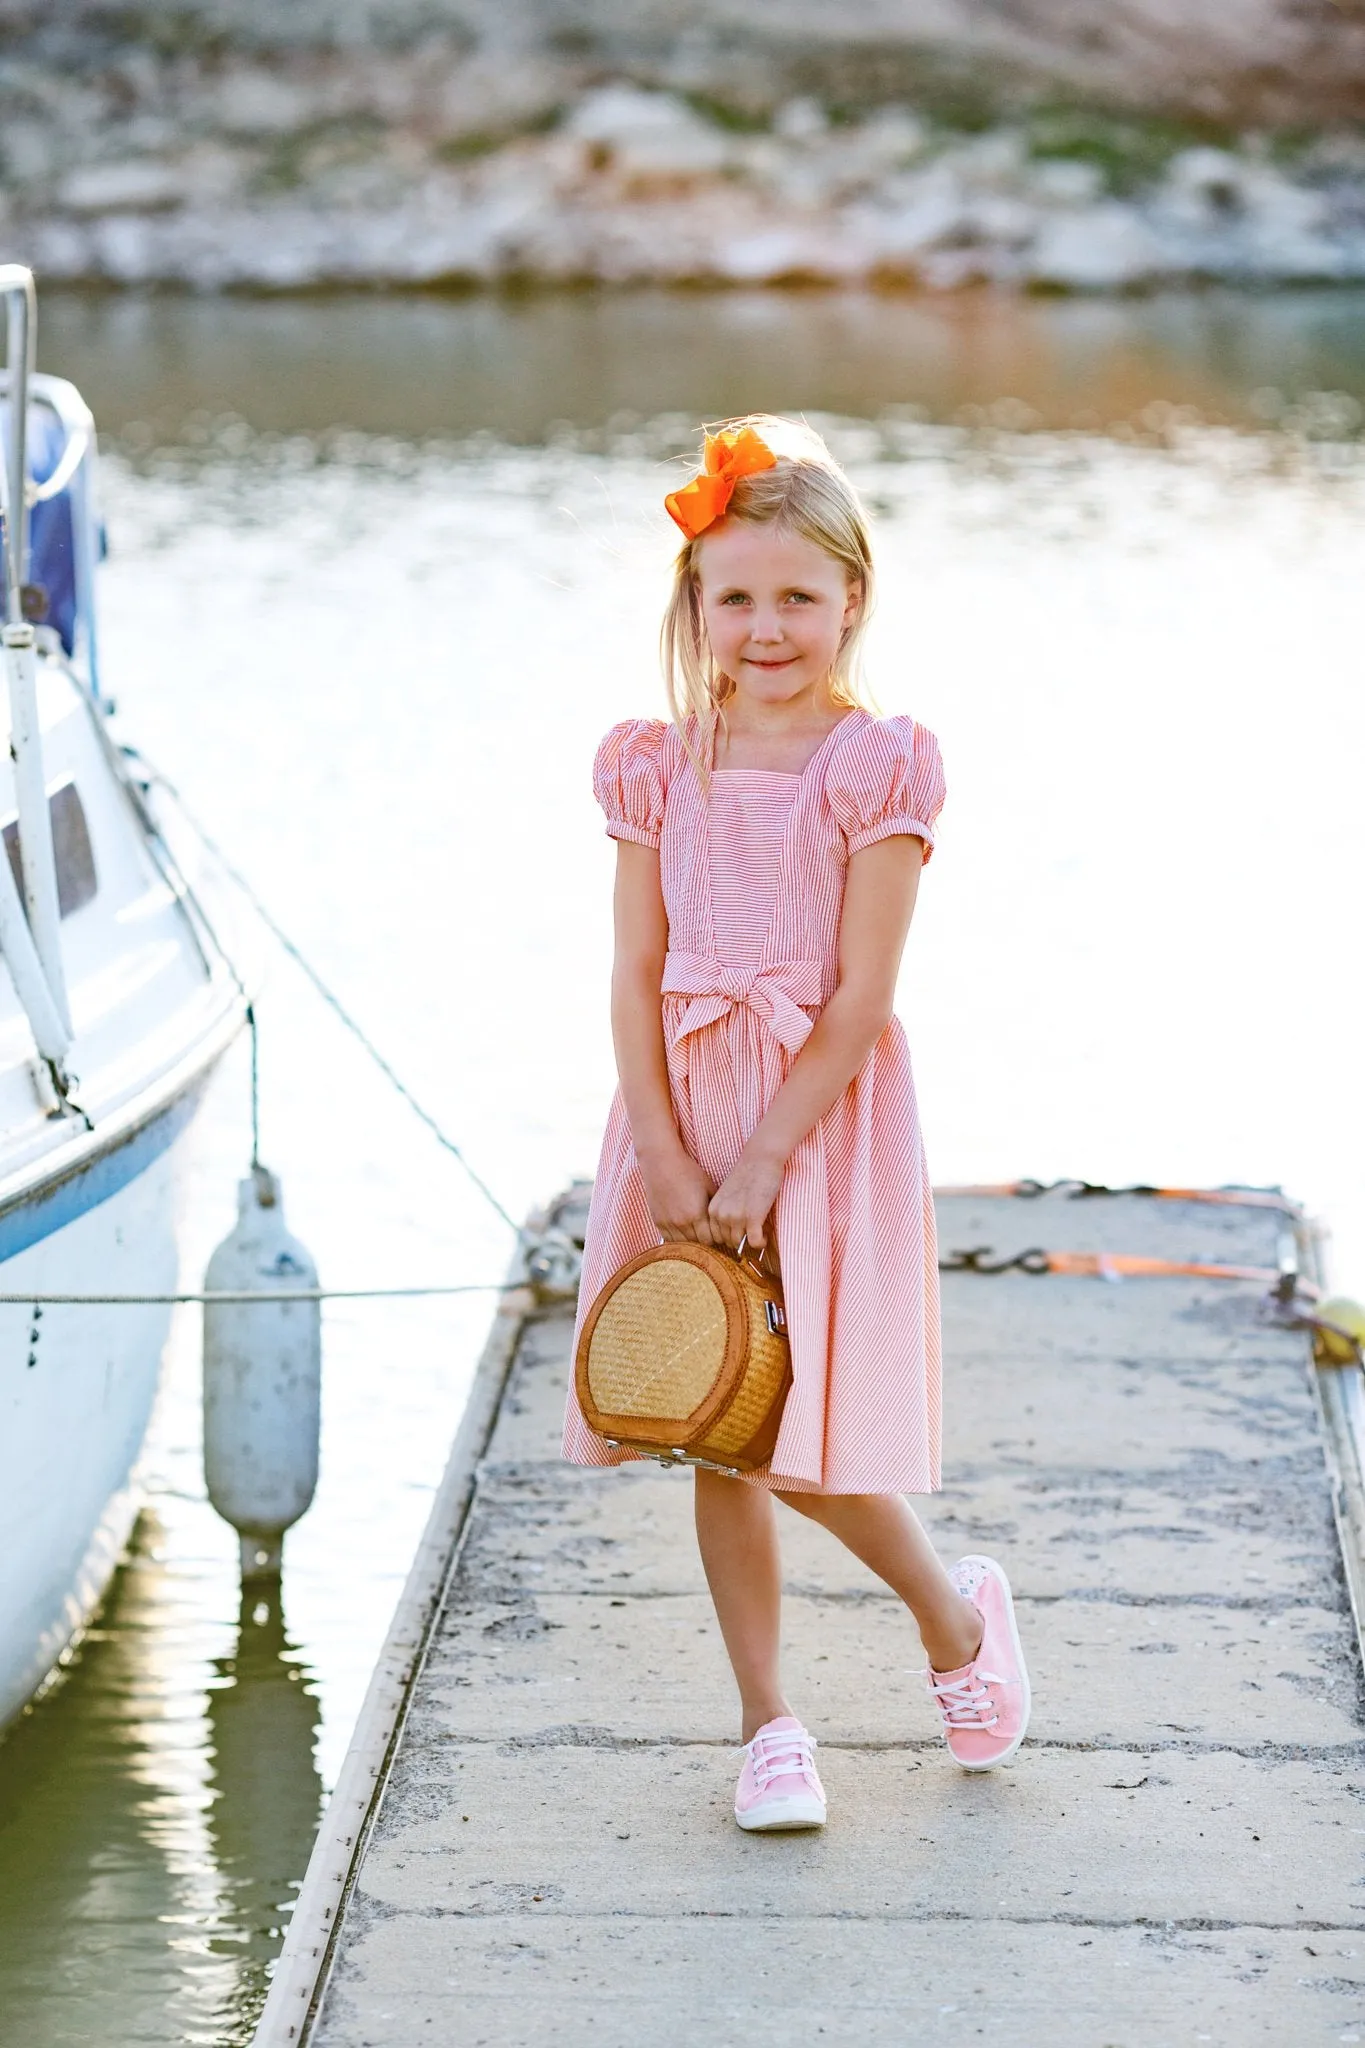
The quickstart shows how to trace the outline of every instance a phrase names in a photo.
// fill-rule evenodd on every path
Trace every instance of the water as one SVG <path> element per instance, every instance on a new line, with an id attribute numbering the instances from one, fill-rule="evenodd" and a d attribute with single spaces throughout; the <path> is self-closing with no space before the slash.
<path id="1" fill-rule="evenodd" d="M 1130 419 L 1152 398 L 1196 407 L 1203 418 L 1249 426 L 1326 391 L 1365 400 L 1365 329 L 1360 292 L 1247 295 L 1213 291 L 1136 300 L 1044 300 L 972 293 L 922 301 L 875 294 L 739 292 L 708 298 L 688 291 L 395 301 L 384 296 L 287 300 L 73 297 L 44 304 L 44 364 L 78 380 L 103 427 L 148 444 L 178 437 L 188 414 L 233 412 L 263 431 L 323 432 L 337 425 L 412 436 L 488 432 L 504 440 L 535 444 L 558 424 L 592 427 L 629 413 L 648 420 L 677 411 L 691 421 L 753 409 L 816 409 L 865 418 L 906 403 L 943 419 L 965 406 L 1010 399 L 1053 427 L 1098 427 Z"/>
<path id="2" fill-rule="evenodd" d="M 913 710 L 941 734 L 951 790 L 940 854 L 925 884 L 902 992 L 936 1177 L 1282 1182 L 1331 1221 L 1341 1281 L 1365 1290 L 1365 1203 L 1352 1162 L 1361 1127 L 1353 915 L 1362 855 L 1359 571 L 1365 488 L 1354 405 L 1365 392 L 1357 301 L 1192 299 L 1096 306 L 663 296 L 628 299 L 310 304 L 71 300 L 44 309 L 43 361 L 78 378 L 110 432 L 107 664 L 127 730 L 160 761 L 517 1214 L 591 1164 L 612 1079 L 606 1012 L 610 855 L 586 788 L 594 740 L 613 718 L 660 708 L 653 649 L 670 540 L 659 502 L 693 414 L 764 402 L 822 411 L 878 511 L 883 587 L 872 665 L 882 707 Z M 288 1540 L 284 1608 L 238 1602 L 234 1539 L 201 1498 L 194 1316 L 179 1321 L 148 1463 L 150 1508 L 113 1597 L 57 1686 L 0 1746 L 0 2044 L 242 2042 L 444 1456 L 490 1310 L 482 1296 L 459 1304 L 335 1304 L 327 1311 L 323 1476 L 315 1508 Z M 507 1235 L 284 963 L 261 1000 L 264 1155 L 283 1174 L 290 1222 L 340 1284 L 497 1280 Z M 228 1227 L 249 1141 L 242 1056 L 227 1062 L 198 1131 L 184 1193 L 187 1280 Z"/>

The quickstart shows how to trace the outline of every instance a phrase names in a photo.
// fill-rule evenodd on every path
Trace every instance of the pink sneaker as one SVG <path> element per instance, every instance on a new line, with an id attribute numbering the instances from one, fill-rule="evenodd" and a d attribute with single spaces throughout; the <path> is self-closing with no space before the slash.
<path id="1" fill-rule="evenodd" d="M 745 1747 L 745 1758 L 735 1795 L 734 1814 L 740 1828 L 750 1831 L 784 1831 L 822 1827 L 827 1817 L 825 1796 L 814 1762 L 815 1741 L 797 1718 L 784 1715 L 765 1724 Z"/>
<path id="2" fill-rule="evenodd" d="M 1008 1579 L 999 1564 L 984 1555 L 968 1555 L 953 1566 L 950 1575 L 957 1588 L 981 1613 L 984 1623 L 983 1641 L 974 1661 L 951 1672 L 928 1671 L 929 1686 L 942 1714 L 948 1748 L 957 1762 L 966 1770 L 982 1771 L 1004 1763 L 1020 1746 L 1028 1725 L 1031 1701 L 1029 1681 L 1022 1654 Z"/>

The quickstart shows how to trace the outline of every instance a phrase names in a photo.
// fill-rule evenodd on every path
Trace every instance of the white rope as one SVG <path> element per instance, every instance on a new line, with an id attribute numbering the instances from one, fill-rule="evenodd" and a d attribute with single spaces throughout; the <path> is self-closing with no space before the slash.
<path id="1" fill-rule="evenodd" d="M 0 1293 L 0 1305 L 42 1306 L 55 1305 L 153 1305 L 271 1303 L 432 1297 L 510 1291 L 527 1283 L 523 1281 L 403 1287 L 225 1290 L 137 1294 Z"/>
<path id="2" fill-rule="evenodd" d="M 245 876 L 188 806 L 177 786 L 168 777 L 144 762 L 152 778 L 175 802 L 186 824 L 241 892 L 267 930 L 401 1098 L 445 1150 L 453 1156 L 475 1188 L 520 1242 L 526 1239 L 526 1231 L 466 1157 L 464 1151 L 412 1091 L 289 934 L 280 925 Z"/>

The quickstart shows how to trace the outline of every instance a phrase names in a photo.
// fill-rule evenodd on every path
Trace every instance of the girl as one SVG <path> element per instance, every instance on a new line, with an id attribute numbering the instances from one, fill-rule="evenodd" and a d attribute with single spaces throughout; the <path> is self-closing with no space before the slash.
<path id="1" fill-rule="evenodd" d="M 749 1831 L 822 1826 L 827 1812 L 809 1733 L 791 1711 L 778 1674 L 780 1568 L 773 1496 L 832 1531 L 900 1596 L 917 1622 L 951 1754 L 970 1771 L 994 1767 L 1018 1749 L 1028 1720 L 1029 1692 L 1006 1575 L 992 1559 L 972 1555 L 945 1571 L 903 1495 L 940 1485 L 940 1335 L 934 1214 L 905 1039 L 892 1007 L 900 958 L 945 789 L 937 742 L 910 718 L 875 719 L 858 698 L 857 659 L 874 592 L 866 520 L 851 483 L 806 426 L 759 415 L 706 435 L 703 472 L 665 503 L 684 535 L 661 640 L 674 724 L 630 720 L 609 732 L 596 757 L 595 789 L 618 847 L 612 1016 L 619 1080 L 593 1190 L 579 1316 L 623 1263 L 663 1239 L 780 1251 L 794 1377 L 770 1467 L 740 1479 L 697 1468 L 694 1511 L 701 1557 L 740 1695 L 745 1755 L 735 1800 L 735 1820 Z M 602 1467 L 629 1457 L 588 1429 L 570 1388 L 564 1451 L 571 1462 Z"/>

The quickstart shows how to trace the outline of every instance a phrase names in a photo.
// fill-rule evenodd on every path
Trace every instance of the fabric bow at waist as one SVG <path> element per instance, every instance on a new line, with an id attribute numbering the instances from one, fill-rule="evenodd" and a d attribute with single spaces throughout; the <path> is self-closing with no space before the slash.
<path id="1" fill-rule="evenodd" d="M 692 998 L 669 1035 L 673 1044 L 717 1021 L 738 1007 L 747 1007 L 759 1017 L 788 1052 L 797 1053 L 814 1027 L 802 1006 L 818 1007 L 823 1001 L 821 964 L 809 960 L 786 961 L 755 968 L 731 965 L 709 956 L 669 951 L 665 959 L 662 994 Z"/>

